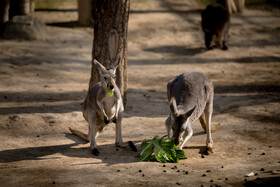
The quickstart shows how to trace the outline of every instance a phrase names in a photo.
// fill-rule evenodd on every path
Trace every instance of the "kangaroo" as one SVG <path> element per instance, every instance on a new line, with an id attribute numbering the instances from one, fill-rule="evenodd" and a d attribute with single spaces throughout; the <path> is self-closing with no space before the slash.
<path id="1" fill-rule="evenodd" d="M 105 126 L 111 122 L 116 123 L 116 138 L 115 142 L 116 146 L 120 147 L 124 147 L 122 138 L 121 129 L 122 117 L 124 109 L 123 102 L 120 90 L 116 84 L 116 70 L 121 60 L 116 61 L 107 69 L 101 64 L 96 60 L 94 60 L 94 65 L 98 68 L 100 75 L 100 79 L 101 81 L 94 86 L 89 90 L 87 95 L 83 103 L 83 115 L 85 119 L 89 124 L 89 128 L 88 135 L 76 130 L 69 128 L 70 131 L 75 135 L 87 141 L 90 141 L 90 148 L 93 154 L 97 156 L 101 153 L 97 149 L 96 139 L 99 133 L 103 130 Z"/>
<path id="2" fill-rule="evenodd" d="M 202 19 L 202 28 L 204 32 L 205 40 L 205 44 L 207 49 L 213 49 L 213 47 L 212 42 L 214 37 L 216 37 L 216 41 L 219 47 L 220 47 L 224 50 L 228 50 L 227 42 L 229 33 L 230 21 L 230 14 L 222 5 L 214 3 L 216 4 L 211 4 L 207 6 L 205 10 L 203 10 L 201 15 Z"/>
<path id="3" fill-rule="evenodd" d="M 207 77 L 200 73 L 196 72 L 190 72 L 188 73 L 184 73 L 177 76 L 168 82 L 167 87 L 167 95 L 171 112 L 165 123 L 166 128 L 168 137 L 170 138 L 170 134 L 172 129 L 172 140 L 176 143 L 174 144 L 179 144 L 180 140 L 183 139 L 183 141 L 179 147 L 181 149 L 193 134 L 192 126 L 191 125 L 195 120 L 199 119 L 200 122 L 207 135 L 206 145 L 207 149 L 207 155 L 212 153 L 213 142 L 211 134 L 211 121 L 213 108 L 213 104 L 214 88 L 212 83 Z"/>

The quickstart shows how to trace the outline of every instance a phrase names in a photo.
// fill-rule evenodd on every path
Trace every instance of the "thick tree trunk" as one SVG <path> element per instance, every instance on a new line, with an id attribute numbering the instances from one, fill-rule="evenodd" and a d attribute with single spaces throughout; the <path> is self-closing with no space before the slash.
<path id="1" fill-rule="evenodd" d="M 0 3 L 0 25 L 3 24 L 8 21 L 9 9 L 9 0 L 1 0 Z"/>
<path id="2" fill-rule="evenodd" d="M 92 24 L 92 0 L 78 0 L 78 20 L 79 24 L 86 26 L 88 26 Z"/>
<path id="3" fill-rule="evenodd" d="M 127 79 L 127 43 L 128 23 L 130 4 L 130 0 L 93 0 L 93 7 L 94 29 L 94 34 L 92 55 L 92 59 L 96 59 L 106 67 L 109 67 L 112 63 L 117 61 L 120 57 L 121 61 L 116 73 L 117 77 L 117 84 L 121 91 L 124 103 L 124 105 L 126 101 Z M 99 78 L 99 74 L 97 68 L 92 64 L 91 76 L 89 84 L 89 89 L 95 84 L 100 81 Z"/>
<path id="4" fill-rule="evenodd" d="M 10 0 L 9 18 L 10 19 L 11 19 L 15 16 L 20 15 L 28 15 L 31 11 L 30 12 L 31 4 L 31 0 Z"/>
<path id="5" fill-rule="evenodd" d="M 9 19 L 9 0 L 0 0 L 0 37 L 3 34 L 5 26 L 5 24 Z"/>

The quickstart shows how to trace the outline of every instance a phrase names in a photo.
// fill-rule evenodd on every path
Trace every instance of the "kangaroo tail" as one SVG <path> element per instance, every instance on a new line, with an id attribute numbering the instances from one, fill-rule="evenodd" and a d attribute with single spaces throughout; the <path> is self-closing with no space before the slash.
<path id="1" fill-rule="evenodd" d="M 80 131 L 76 130 L 73 129 L 69 127 L 70 132 L 74 135 L 75 135 L 84 140 L 89 142 L 90 141 L 88 135 L 87 135 L 84 133 Z"/>
<path id="2" fill-rule="evenodd" d="M 207 126 L 204 114 L 202 114 L 199 119 L 200 122 L 203 129 L 204 129 L 204 130 L 206 134 L 206 124 Z M 211 132 L 214 132 L 220 129 L 222 126 L 219 122 L 218 124 L 211 124 Z"/>

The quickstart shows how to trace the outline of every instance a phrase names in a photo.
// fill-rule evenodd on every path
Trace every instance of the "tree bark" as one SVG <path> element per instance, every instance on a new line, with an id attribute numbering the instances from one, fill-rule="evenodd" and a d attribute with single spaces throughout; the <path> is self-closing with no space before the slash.
<path id="1" fill-rule="evenodd" d="M 0 25 L 3 24 L 8 21 L 9 9 L 9 0 L 1 0 L 0 3 Z"/>
<path id="2" fill-rule="evenodd" d="M 128 24 L 130 4 L 130 0 L 93 0 L 93 8 L 94 30 L 94 35 L 92 53 L 92 60 L 97 59 L 101 63 L 107 68 L 114 62 L 116 62 L 120 57 L 121 61 L 116 73 L 117 79 L 117 84 L 120 89 L 123 99 L 125 105 L 126 101 L 127 79 L 127 42 Z M 92 62 L 91 77 L 89 83 L 89 89 L 93 86 L 100 81 L 98 71 Z"/>
<path id="3" fill-rule="evenodd" d="M 78 0 L 78 20 L 79 24 L 80 24 L 84 26 L 88 26 L 92 24 L 92 0 Z"/>
<path id="4" fill-rule="evenodd" d="M 0 0 L 0 37 L 3 34 L 5 26 L 5 24 L 9 19 L 9 0 Z"/>
<path id="5" fill-rule="evenodd" d="M 32 0 L 10 0 L 9 18 L 10 19 L 12 19 L 14 16 L 19 15 L 26 15 L 30 14 L 30 7 L 31 9 L 30 1 Z"/>

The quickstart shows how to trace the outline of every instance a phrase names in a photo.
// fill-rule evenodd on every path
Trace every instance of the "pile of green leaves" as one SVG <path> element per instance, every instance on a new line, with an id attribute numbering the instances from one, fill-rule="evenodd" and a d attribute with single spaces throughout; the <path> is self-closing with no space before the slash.
<path id="1" fill-rule="evenodd" d="M 162 163 L 171 162 L 178 163 L 180 158 L 181 159 L 185 159 L 187 158 L 183 150 L 178 149 L 174 143 L 171 139 L 166 139 L 166 136 L 160 137 L 156 136 L 152 139 L 146 140 L 146 139 L 142 142 L 141 147 L 141 152 L 138 156 L 138 161 L 157 161 Z"/>

